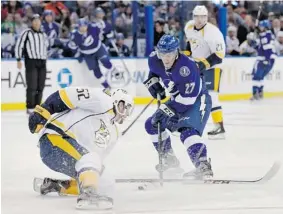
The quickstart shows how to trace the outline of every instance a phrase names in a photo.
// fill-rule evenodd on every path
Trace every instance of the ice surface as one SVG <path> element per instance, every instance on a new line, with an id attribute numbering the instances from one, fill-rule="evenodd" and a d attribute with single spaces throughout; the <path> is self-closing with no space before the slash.
<path id="1" fill-rule="evenodd" d="M 264 214 L 283 213 L 283 169 L 281 169 L 275 178 L 265 184 L 255 185 L 191 185 L 185 186 L 178 184 L 167 185 L 163 188 L 150 188 L 146 191 L 137 191 L 137 184 L 119 184 L 116 189 L 117 195 L 115 202 L 115 213 L 167 214 L 171 213 L 178 214 L 202 214 L 206 213 L 229 214 Z M 280 160 L 283 164 L 283 99 L 269 99 L 259 103 L 252 103 L 245 101 L 223 103 L 225 126 L 227 133 L 227 139 L 220 141 L 208 141 L 206 134 L 205 137 L 209 153 L 216 178 L 251 178 L 260 176 L 265 173 L 275 160 Z M 55 177 L 63 177 L 51 171 L 41 163 L 37 146 L 37 137 L 29 133 L 27 126 L 27 117 L 24 112 L 3 112 L 2 117 L 2 193 L 2 214 L 16 214 L 20 213 L 39 214 L 66 214 L 79 213 L 75 209 L 76 197 L 59 197 L 55 196 L 43 197 L 32 191 L 32 178 L 48 176 Z M 118 144 L 106 161 L 107 168 L 118 178 L 149 177 L 153 178 L 158 176 L 154 169 L 158 159 L 149 137 L 144 133 L 144 121 L 157 108 L 153 104 L 125 136 L 121 138 Z M 175 151 L 180 159 L 183 167 L 188 171 L 193 168 L 178 138 L 174 136 L 172 138 Z M 137 106 L 135 110 L 135 114 L 142 110 L 142 106 Z M 212 128 L 212 123 L 209 121 L 206 131 Z"/>

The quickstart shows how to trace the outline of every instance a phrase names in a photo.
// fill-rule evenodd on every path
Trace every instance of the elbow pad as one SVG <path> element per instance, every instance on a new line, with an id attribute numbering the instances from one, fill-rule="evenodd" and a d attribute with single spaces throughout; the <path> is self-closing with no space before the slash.
<path id="1" fill-rule="evenodd" d="M 49 96 L 43 104 L 41 104 L 42 107 L 48 111 L 51 115 L 55 113 L 59 113 L 65 111 L 65 110 L 69 110 L 69 108 L 62 100 L 60 96 L 59 91 L 57 91 Z"/>

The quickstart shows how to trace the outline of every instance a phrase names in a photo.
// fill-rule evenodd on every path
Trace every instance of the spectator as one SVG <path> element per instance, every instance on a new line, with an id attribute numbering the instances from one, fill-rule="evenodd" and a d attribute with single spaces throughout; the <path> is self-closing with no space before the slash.
<path id="1" fill-rule="evenodd" d="M 15 29 L 15 23 L 13 21 L 13 16 L 10 12 L 6 17 L 5 21 L 1 24 L 1 31 L 7 33 L 14 33 Z"/>
<path id="2" fill-rule="evenodd" d="M 2 9 L 1 10 L 2 20 L 5 20 L 7 15 L 9 14 L 13 14 L 18 13 L 22 16 L 24 15 L 23 9 L 22 8 L 23 6 L 21 2 L 19 1 L 8 1 L 8 4 L 3 5 Z"/>
<path id="3" fill-rule="evenodd" d="M 281 31 L 283 31 L 283 28 L 281 28 L 280 21 L 280 20 L 276 18 L 276 20 L 275 18 L 272 22 L 272 29 L 271 30 L 272 32 L 275 36 L 276 37 L 278 32 Z"/>
<path id="4" fill-rule="evenodd" d="M 247 40 L 246 40 L 241 44 L 239 48 L 240 52 L 240 55 L 245 56 L 256 56 L 257 54 L 257 50 L 254 48 L 256 44 L 255 38 L 255 34 L 252 32 L 247 35 Z"/>
<path id="5" fill-rule="evenodd" d="M 124 22 L 122 18 L 121 17 L 117 17 L 115 21 L 115 29 L 116 33 L 121 33 L 126 37 L 128 36 L 127 31 L 127 30 L 124 26 Z"/>
<path id="6" fill-rule="evenodd" d="M 23 18 L 23 22 L 29 26 L 27 27 L 31 27 L 32 18 L 34 14 L 32 7 L 33 6 L 29 3 L 25 3 L 24 6 L 24 10 L 25 16 Z"/>
<path id="7" fill-rule="evenodd" d="M 125 17 L 126 5 L 122 2 L 120 2 L 118 6 L 118 8 L 114 9 L 113 14 L 114 20 L 115 20 L 119 17 L 120 17 L 124 20 L 121 21 L 124 21 Z"/>
<path id="8" fill-rule="evenodd" d="M 20 35 L 23 31 L 24 30 L 29 27 L 26 25 L 28 24 L 23 23 L 23 20 L 20 14 L 18 13 L 16 13 L 15 16 L 15 31 L 16 35 Z"/>
<path id="9" fill-rule="evenodd" d="M 251 15 L 246 15 L 244 19 L 245 25 L 240 25 L 238 26 L 237 37 L 239 41 L 240 44 L 245 41 L 249 32 L 254 31 L 254 24 L 253 19 Z"/>
<path id="10" fill-rule="evenodd" d="M 125 16 L 125 22 L 128 34 L 128 38 L 130 36 L 132 36 L 133 19 L 132 13 L 132 9 L 130 5 L 128 5 L 126 9 Z"/>
<path id="11" fill-rule="evenodd" d="M 154 32 L 154 47 L 156 46 L 160 38 L 165 34 L 164 29 L 164 20 L 160 19 L 161 20 L 157 20 L 155 23 Z"/>
<path id="12" fill-rule="evenodd" d="M 227 12 L 228 12 L 227 16 L 228 20 L 231 19 L 229 20 L 233 20 L 236 25 L 236 26 L 240 26 L 241 25 L 245 26 L 245 22 L 244 21 L 240 15 L 234 12 L 233 7 L 231 5 L 227 5 Z"/>
<path id="13" fill-rule="evenodd" d="M 240 50 L 239 49 L 239 41 L 236 34 L 237 32 L 237 28 L 234 26 L 229 26 L 228 29 L 228 36 L 226 38 L 226 43 L 227 47 L 226 52 L 228 55 L 239 55 Z"/>
<path id="14" fill-rule="evenodd" d="M 178 14 L 176 14 L 177 10 L 177 6 L 178 6 L 177 2 L 172 3 L 169 7 L 168 12 L 168 17 L 173 18 L 178 18 Z"/>
<path id="15" fill-rule="evenodd" d="M 61 27 L 61 31 L 60 36 L 61 37 L 65 38 L 66 37 L 70 34 L 72 26 L 72 22 L 71 22 L 69 10 L 63 10 L 62 13 L 62 18 L 60 23 Z"/>
<path id="16" fill-rule="evenodd" d="M 64 10 L 68 10 L 68 9 L 62 2 L 58 1 L 52 1 L 50 2 L 45 4 L 44 10 L 49 10 L 53 11 L 53 12 L 55 15 L 55 21 L 60 22 L 61 17 L 61 13 L 62 14 Z"/>
<path id="17" fill-rule="evenodd" d="M 130 55 L 130 51 L 129 47 L 124 44 L 124 37 L 122 33 L 118 33 L 116 37 L 116 47 L 112 47 L 114 46 L 111 44 L 110 45 L 109 52 L 111 56 L 116 57 L 120 56 L 125 57 L 131 56 Z M 116 48 L 117 46 L 117 50 Z"/>
<path id="18" fill-rule="evenodd" d="M 279 56 L 283 56 L 283 31 L 279 31 L 277 34 L 277 37 L 275 41 L 275 45 L 276 51 L 278 55 Z"/>

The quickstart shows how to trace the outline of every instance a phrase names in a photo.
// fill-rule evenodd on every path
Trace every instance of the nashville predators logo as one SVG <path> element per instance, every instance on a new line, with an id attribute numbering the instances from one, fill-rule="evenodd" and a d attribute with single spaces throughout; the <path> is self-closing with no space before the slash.
<path id="1" fill-rule="evenodd" d="M 98 147 L 103 148 L 107 147 L 108 144 L 110 140 L 110 133 L 108 129 L 107 128 L 107 127 L 103 121 L 104 120 L 100 120 L 100 128 L 96 131 L 95 132 L 94 142 Z"/>

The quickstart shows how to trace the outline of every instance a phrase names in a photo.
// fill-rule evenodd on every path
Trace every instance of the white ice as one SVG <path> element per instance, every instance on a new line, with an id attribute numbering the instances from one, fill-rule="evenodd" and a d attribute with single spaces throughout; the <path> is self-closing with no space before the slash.
<path id="1" fill-rule="evenodd" d="M 146 191 L 138 191 L 136 184 L 117 184 L 117 196 L 115 202 L 115 213 L 122 213 L 133 214 L 137 213 L 148 214 L 170 213 L 179 214 L 240 214 L 264 214 L 283 213 L 283 169 L 281 169 L 275 177 L 266 184 L 250 185 L 186 185 L 177 184 L 166 186 L 162 188 L 151 188 Z M 208 141 L 205 133 L 204 137 L 208 146 L 208 153 L 212 160 L 215 177 L 220 178 L 249 178 L 260 177 L 265 173 L 275 160 L 283 161 L 283 99 L 269 99 L 258 103 L 252 103 L 248 101 L 230 102 L 223 103 L 225 125 L 227 132 L 226 140 L 216 141 Z M 3 112 L 2 117 L 2 210 L 3 214 L 16 214 L 20 213 L 39 214 L 66 214 L 79 213 L 75 209 L 76 197 L 40 196 L 32 190 L 33 177 L 62 177 L 61 175 L 53 172 L 41 163 L 37 146 L 37 137 L 29 133 L 27 125 L 27 117 L 24 112 Z M 152 105 L 125 136 L 120 139 L 119 143 L 107 160 L 107 168 L 112 171 L 117 178 L 149 177 L 154 178 L 158 176 L 154 169 L 155 164 L 159 161 L 149 138 L 144 131 L 144 121 L 157 107 Z M 191 170 L 192 166 L 178 138 L 174 136 L 172 140 L 174 149 L 181 161 L 182 165 L 186 170 Z M 210 119 L 205 132 L 213 127 Z M 139 105 L 135 110 L 135 115 L 144 107 Z"/>

